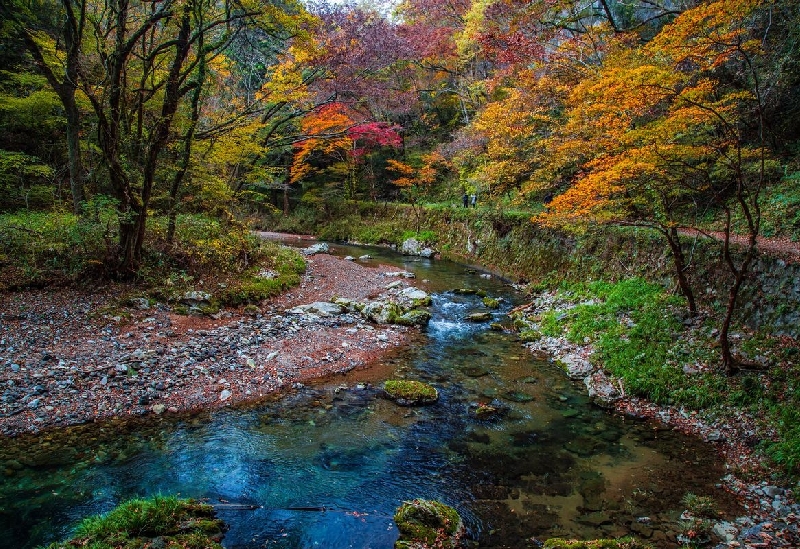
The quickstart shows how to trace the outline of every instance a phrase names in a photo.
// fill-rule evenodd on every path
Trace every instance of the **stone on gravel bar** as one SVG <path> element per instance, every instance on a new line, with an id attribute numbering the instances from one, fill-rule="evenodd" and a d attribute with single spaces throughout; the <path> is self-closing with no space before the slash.
<path id="1" fill-rule="evenodd" d="M 311 256 L 320 253 L 326 253 L 329 251 L 329 247 L 327 243 L 318 243 L 302 250 L 302 253 L 307 256 Z"/>
<path id="2" fill-rule="evenodd" d="M 594 369 L 592 365 L 587 359 L 576 353 L 569 353 L 562 356 L 559 360 L 563 365 L 563 367 L 569 377 L 576 380 L 584 378 L 592 373 Z"/>
<path id="3" fill-rule="evenodd" d="M 407 278 L 411 279 L 417 277 L 414 273 L 407 271 L 394 271 L 392 272 L 388 272 L 384 273 L 384 276 L 389 277 L 398 277 Z"/>
<path id="4" fill-rule="evenodd" d="M 181 299 L 182 302 L 190 304 L 196 304 L 210 301 L 212 297 L 211 293 L 200 291 L 190 291 L 185 293 Z"/>
<path id="5" fill-rule="evenodd" d="M 326 302 L 319 301 L 304 305 L 301 305 L 288 310 L 287 312 L 291 314 L 316 314 L 320 316 L 333 316 L 341 314 L 343 311 L 343 307 L 336 303 Z"/>
<path id="6" fill-rule="evenodd" d="M 401 295 L 409 299 L 416 300 L 423 300 L 428 298 L 428 293 L 424 291 L 413 287 L 409 287 L 401 291 Z"/>

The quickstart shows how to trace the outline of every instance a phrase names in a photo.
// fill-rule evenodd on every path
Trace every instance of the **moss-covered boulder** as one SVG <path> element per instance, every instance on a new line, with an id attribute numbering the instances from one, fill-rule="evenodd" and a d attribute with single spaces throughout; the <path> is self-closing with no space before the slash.
<path id="1" fill-rule="evenodd" d="M 491 312 L 476 312 L 468 315 L 466 318 L 467 321 L 476 323 L 485 322 L 491 321 L 493 317 Z"/>
<path id="2" fill-rule="evenodd" d="M 495 298 L 489 297 L 487 296 L 482 299 L 484 306 L 491 309 L 495 309 L 499 308 L 500 304 L 499 300 Z"/>
<path id="3" fill-rule="evenodd" d="M 400 532 L 400 537 L 395 544 L 395 549 L 427 549 L 431 548 L 453 549 L 459 547 L 464 530 L 463 522 L 455 509 L 437 501 L 416 499 L 412 501 L 404 502 L 398 509 L 394 517 L 395 522 Z"/>
<path id="4" fill-rule="evenodd" d="M 73 539 L 48 545 L 46 549 L 68 549 L 76 547 L 135 549 L 146 547 L 178 547 L 186 549 L 222 549 L 221 541 L 225 527 L 224 523 L 216 518 L 214 508 L 209 505 L 190 500 L 158 496 L 151 499 L 137 499 L 126 502 L 104 515 L 84 519 L 76 529 L 76 534 Z"/>
<path id="5" fill-rule="evenodd" d="M 419 381 L 409 380 L 390 380 L 385 382 L 384 387 L 385 395 L 391 400 L 402 406 L 412 406 L 430 404 L 438 400 L 438 391 L 432 386 Z"/>
<path id="6" fill-rule="evenodd" d="M 453 293 L 457 295 L 474 295 L 478 293 L 478 289 L 464 288 L 457 288 L 452 290 Z"/>
<path id="7" fill-rule="evenodd" d="M 431 312 L 421 309 L 413 309 L 404 313 L 397 318 L 396 323 L 405 326 L 426 326 L 430 321 L 432 317 Z"/>

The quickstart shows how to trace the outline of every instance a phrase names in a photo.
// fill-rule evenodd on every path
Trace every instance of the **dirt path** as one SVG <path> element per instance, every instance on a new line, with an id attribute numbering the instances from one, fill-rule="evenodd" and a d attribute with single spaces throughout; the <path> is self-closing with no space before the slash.
<path id="1" fill-rule="evenodd" d="M 787 263 L 800 263 L 800 242 L 794 242 L 787 238 L 771 238 L 759 236 L 756 241 L 758 250 L 763 254 L 779 258 L 783 260 Z M 725 237 L 724 233 L 719 231 L 701 231 L 694 229 L 684 229 L 680 232 L 688 237 L 703 238 L 712 238 L 722 242 Z M 731 235 L 731 243 L 737 246 L 747 246 L 747 237 L 740 235 Z"/>

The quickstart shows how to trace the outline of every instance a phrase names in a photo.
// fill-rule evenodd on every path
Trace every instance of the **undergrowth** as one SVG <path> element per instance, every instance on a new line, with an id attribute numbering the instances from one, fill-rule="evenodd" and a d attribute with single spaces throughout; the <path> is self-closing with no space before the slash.
<path id="1" fill-rule="evenodd" d="M 595 348 L 593 359 L 611 374 L 622 379 L 627 392 L 663 405 L 671 405 L 718 416 L 742 409 L 764 423 L 766 433 L 778 433 L 775 438 L 747 441 L 758 445 L 791 476 L 800 472 L 800 370 L 796 363 L 799 352 L 792 340 L 774 338 L 766 334 L 741 334 L 733 341 L 742 357 L 770 363 L 769 370 L 747 372 L 731 377 L 725 376 L 718 368 L 714 323 L 710 321 L 690 328 L 681 322 L 685 315 L 682 298 L 667 295 L 661 286 L 635 278 L 613 283 L 601 281 L 585 283 L 561 284 L 556 298 L 576 303 L 571 309 L 547 311 L 538 319 L 541 335 L 563 336 L 573 343 L 590 344 Z"/>
<path id="2" fill-rule="evenodd" d="M 173 242 L 166 241 L 168 218 L 152 217 L 149 221 L 142 262 L 134 282 L 134 294 L 168 302 L 177 300 L 186 292 L 200 289 L 214 294 L 209 310 L 216 310 L 221 306 L 254 303 L 275 295 L 297 284 L 306 265 L 298 252 L 259 238 L 241 225 L 209 216 L 196 214 L 178 216 Z M 87 215 L 80 217 L 70 213 L 17 212 L 0 216 L 0 267 L 4 271 L 0 281 L 0 290 L 52 285 L 93 284 L 113 277 L 116 254 L 118 218 L 112 201 L 96 201 L 87 205 Z"/>

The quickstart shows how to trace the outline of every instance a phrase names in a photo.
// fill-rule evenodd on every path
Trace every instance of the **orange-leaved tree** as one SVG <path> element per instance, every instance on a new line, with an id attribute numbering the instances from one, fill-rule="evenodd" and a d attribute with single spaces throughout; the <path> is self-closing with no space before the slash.
<path id="1" fill-rule="evenodd" d="M 409 163 L 393 159 L 387 160 L 387 172 L 395 175 L 392 183 L 399 188 L 403 196 L 409 201 L 416 216 L 416 230 L 419 234 L 421 223 L 421 211 L 420 199 L 428 194 L 429 189 L 437 180 L 440 169 L 445 163 L 444 157 L 439 153 L 435 151 L 430 153 L 421 155 L 416 162 Z"/>
<path id="2" fill-rule="evenodd" d="M 573 225 L 589 222 L 633 224 L 652 227 L 664 235 L 672 251 L 677 280 L 692 313 L 696 312 L 695 300 L 686 274 L 687 266 L 680 240 L 680 229 L 712 204 L 723 210 L 723 256 L 734 278 L 720 333 L 723 369 L 730 373 L 736 368 L 727 337 L 738 293 L 756 252 L 755 241 L 759 228 L 759 193 L 765 182 L 768 165 L 763 137 L 763 100 L 755 60 L 761 55 L 759 42 L 749 38 L 757 26 L 758 0 L 717 0 L 686 11 L 643 47 L 628 42 L 620 36 L 599 70 L 575 87 L 567 102 L 567 121 L 555 142 L 555 157 L 581 159 L 569 187 L 550 202 L 548 211 L 536 217 L 539 222 L 552 225 Z M 736 210 L 745 220 L 748 243 L 738 264 L 730 250 L 731 221 Z"/>

